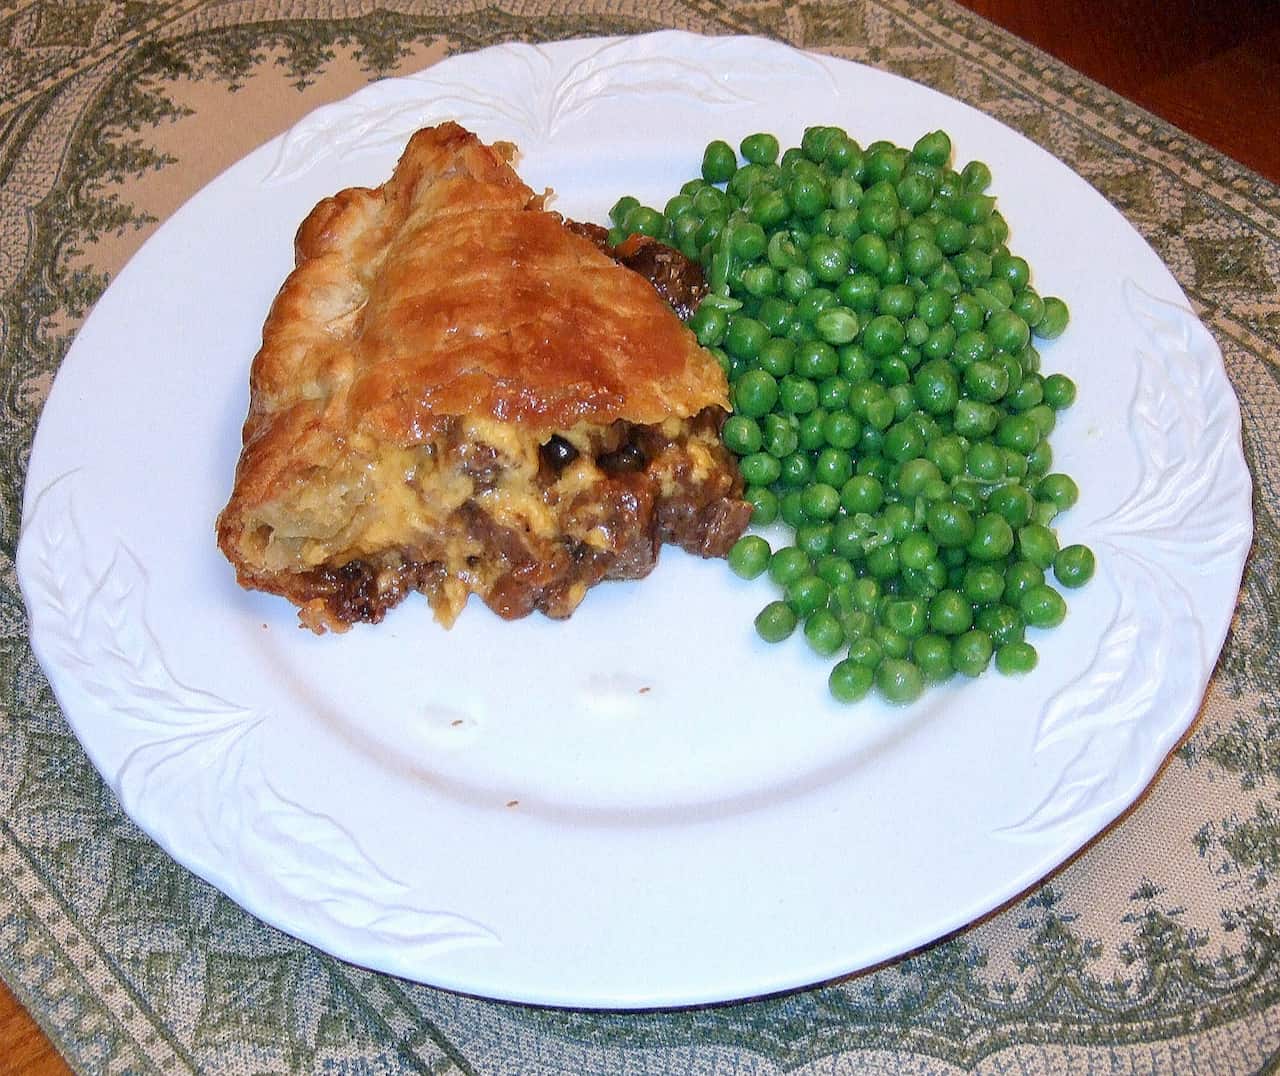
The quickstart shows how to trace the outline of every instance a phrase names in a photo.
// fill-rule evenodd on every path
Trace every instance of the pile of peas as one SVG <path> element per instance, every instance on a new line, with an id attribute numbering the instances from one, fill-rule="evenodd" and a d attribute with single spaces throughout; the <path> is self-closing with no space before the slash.
<path id="1" fill-rule="evenodd" d="M 1025 673 L 1038 662 L 1026 630 L 1055 628 L 1066 616 L 1066 603 L 1047 575 L 1069 589 L 1086 583 L 1094 571 L 1094 554 L 1083 544 L 1060 548 L 1051 522 L 1078 499 L 1072 478 L 1051 471 L 1050 433 L 1077 390 L 1060 372 L 1044 376 L 1033 340 L 1059 337 L 1069 320 L 1066 304 L 1032 289 L 1028 263 L 1007 248 L 1008 227 L 989 195 L 990 169 L 979 160 L 953 171 L 951 139 L 941 130 L 924 135 L 909 151 L 882 140 L 863 147 L 837 127 L 807 128 L 800 146 L 781 153 L 776 136 L 758 132 L 741 141 L 740 157 L 722 140 L 707 145 L 700 173 L 658 211 L 625 196 L 611 210 L 615 243 L 636 232 L 663 240 L 702 264 L 711 290 L 688 324 L 727 372 L 735 411 L 722 428 L 724 444 L 739 457 L 755 524 L 786 523 L 793 543 L 775 551 L 758 533 L 741 537 L 727 557 L 732 571 L 749 580 L 767 573 L 783 593 L 756 617 L 756 631 L 768 643 L 787 639 L 800 625 L 810 648 L 826 659 L 844 655 L 830 671 L 829 691 L 840 702 L 858 701 L 874 687 L 887 700 L 903 704 L 956 674 L 975 678 L 992 663 L 1004 674 Z"/>

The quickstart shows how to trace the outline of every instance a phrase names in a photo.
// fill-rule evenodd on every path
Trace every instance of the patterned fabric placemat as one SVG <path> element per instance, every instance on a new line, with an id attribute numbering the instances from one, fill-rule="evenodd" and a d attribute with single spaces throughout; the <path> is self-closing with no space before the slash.
<path id="1" fill-rule="evenodd" d="M 1280 189 L 996 29 L 948 4 L 886 0 L 779 3 L 512 0 L 499 5 L 437 0 L 18 0 L 0 13 L 0 495 L 0 973 L 81 1073 L 473 1073 L 477 1074 L 808 1073 L 1254 1073 L 1280 1071 L 1280 736 L 1280 602 L 1276 590 L 1280 506 Z M 373 79 L 502 41 L 651 31 L 665 27 L 769 36 L 898 72 L 981 108 L 1064 159 L 1120 209 L 1168 263 L 1220 344 L 1243 408 L 1246 452 L 1256 483 L 1256 538 L 1234 627 L 1195 729 L 1145 797 L 1119 824 L 1032 893 L 964 932 L 864 975 L 771 999 L 675 1012 L 620 1014 L 537 1009 L 460 996 L 345 965 L 263 925 L 171 861 L 123 815 L 66 726 L 30 650 L 13 565 L 26 460 L 42 403 L 77 327 L 110 278 L 163 218 L 223 168 L 312 109 Z"/>

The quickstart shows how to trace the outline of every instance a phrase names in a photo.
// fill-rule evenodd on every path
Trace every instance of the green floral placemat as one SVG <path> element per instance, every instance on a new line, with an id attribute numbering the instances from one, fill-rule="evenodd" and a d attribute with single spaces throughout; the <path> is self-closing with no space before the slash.
<path id="1" fill-rule="evenodd" d="M 1280 190 L 970 15 L 946 5 L 887 0 L 795 4 L 603 0 L 573 8 L 542 0 L 507 5 L 349 0 L 20 0 L 0 13 L 0 435 L 5 477 L 0 513 L 0 971 L 77 1070 L 87 1073 L 433 1073 L 610 1074 L 673 1073 L 1250 1073 L 1280 1071 L 1280 749 L 1280 598 L 1276 597 L 1280 457 Z M 955 937 L 850 980 L 766 1000 L 668 1013 L 604 1014 L 530 1008 L 466 998 L 347 966 L 261 924 L 171 861 L 124 817 L 64 723 L 30 651 L 13 567 L 25 463 L 41 405 L 76 328 L 109 279 L 159 222 L 226 165 L 315 107 L 377 77 L 499 42 L 670 28 L 765 35 L 890 69 L 969 102 L 1023 132 L 1071 165 L 1126 214 L 1170 266 L 1222 347 L 1244 411 L 1246 453 L 1257 482 L 1255 543 L 1235 624 L 1196 729 L 1145 798 L 1121 823 L 1032 894 Z"/>

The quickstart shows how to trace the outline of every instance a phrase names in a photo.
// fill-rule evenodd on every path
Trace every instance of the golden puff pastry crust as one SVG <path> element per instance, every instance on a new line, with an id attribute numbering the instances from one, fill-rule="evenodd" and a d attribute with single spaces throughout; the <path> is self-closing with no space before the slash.
<path id="1" fill-rule="evenodd" d="M 417 131 L 383 187 L 347 189 L 318 203 L 296 237 L 296 265 L 273 303 L 250 374 L 250 403 L 232 495 L 218 522 L 218 541 L 244 586 L 280 593 L 299 605 L 304 623 L 318 630 L 376 619 L 412 589 L 426 592 L 440 620 L 450 623 L 472 591 L 508 617 L 533 611 L 566 616 L 594 581 L 646 573 L 664 539 L 705 554 L 721 554 L 749 516 L 735 467 L 715 436 L 729 400 L 723 372 L 647 281 L 544 207 L 509 165 L 510 145 L 489 146 L 455 123 Z"/>

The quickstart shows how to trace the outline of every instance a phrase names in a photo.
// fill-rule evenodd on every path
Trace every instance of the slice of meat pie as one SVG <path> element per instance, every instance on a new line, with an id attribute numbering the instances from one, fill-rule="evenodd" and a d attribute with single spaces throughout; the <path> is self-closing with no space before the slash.
<path id="1" fill-rule="evenodd" d="M 646 278 L 613 258 L 587 228 L 566 226 L 511 170 L 509 145 L 487 146 L 457 124 L 447 123 L 415 133 L 389 181 L 377 189 L 350 188 L 320 202 L 298 230 L 295 267 L 274 302 L 251 373 L 251 399 L 233 493 L 217 524 L 218 542 L 244 586 L 280 594 L 298 606 L 302 623 L 318 632 L 379 619 L 413 589 L 425 593 L 440 622 L 451 624 L 473 591 L 502 617 L 569 616 L 593 583 L 647 575 L 664 540 L 705 556 L 724 555 L 751 515 L 735 464 L 717 436 L 728 402 L 723 373 Z M 638 258 L 672 279 L 670 256 Z"/>

